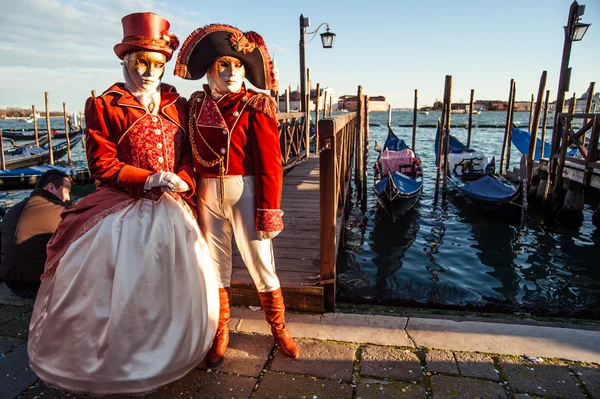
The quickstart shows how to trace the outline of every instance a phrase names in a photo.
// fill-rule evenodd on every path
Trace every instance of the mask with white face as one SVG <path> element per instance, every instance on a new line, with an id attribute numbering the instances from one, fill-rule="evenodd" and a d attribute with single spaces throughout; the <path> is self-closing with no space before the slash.
<path id="1" fill-rule="evenodd" d="M 212 94 L 216 97 L 220 97 L 226 94 L 239 92 L 242 86 L 245 76 L 245 68 L 243 62 L 236 58 L 228 56 L 224 56 L 216 59 L 207 72 L 207 80 Z"/>

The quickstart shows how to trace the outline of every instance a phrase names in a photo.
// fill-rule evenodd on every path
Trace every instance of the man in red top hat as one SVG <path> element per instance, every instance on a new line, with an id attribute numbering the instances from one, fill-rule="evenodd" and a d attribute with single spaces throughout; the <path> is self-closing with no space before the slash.
<path id="1" fill-rule="evenodd" d="M 284 324 L 284 304 L 279 281 L 276 272 L 271 240 L 283 229 L 282 212 L 280 208 L 282 189 L 282 165 L 275 102 L 270 96 L 245 88 L 244 77 L 257 88 L 267 90 L 273 88 L 275 83 L 272 62 L 262 37 L 254 32 L 243 32 L 229 25 L 213 24 L 197 29 L 185 41 L 180 51 L 175 68 L 175 74 L 186 79 L 199 79 L 206 75 L 209 83 L 190 97 L 189 131 L 195 168 L 199 177 L 197 187 L 199 217 L 201 229 L 207 240 L 219 280 L 220 302 L 220 318 L 215 340 L 206 357 L 207 366 L 216 366 L 222 361 L 228 344 L 229 296 L 232 268 L 232 240 L 234 236 L 243 260 L 258 290 L 259 297 L 277 344 L 286 356 L 297 359 L 300 351 Z"/>
<path id="2" fill-rule="evenodd" d="M 85 110 L 87 160 L 91 174 L 101 184 L 97 189 L 63 212 L 62 220 L 47 247 L 48 258 L 31 320 L 28 350 L 31 368 L 45 383 L 64 389 L 95 394 L 144 393 L 184 376 L 204 358 L 212 343 L 217 325 L 218 287 L 211 257 L 192 210 L 185 200 L 194 199 L 196 182 L 187 132 L 187 103 L 171 86 L 161 83 L 165 65 L 178 45 L 176 37 L 169 33 L 169 22 L 161 16 L 147 12 L 128 15 L 122 19 L 124 39 L 114 47 L 115 54 L 122 60 L 124 83 L 116 83 L 100 96 L 88 99 Z"/>

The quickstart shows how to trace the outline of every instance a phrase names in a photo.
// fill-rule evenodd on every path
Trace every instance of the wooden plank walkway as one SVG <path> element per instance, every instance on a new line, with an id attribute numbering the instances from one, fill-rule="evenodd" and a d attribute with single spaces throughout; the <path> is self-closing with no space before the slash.
<path id="1" fill-rule="evenodd" d="M 285 303 L 288 309 L 312 312 L 324 312 L 324 290 L 320 283 L 320 252 L 319 229 L 320 214 L 319 197 L 319 157 L 313 157 L 297 166 L 286 175 L 283 182 L 282 206 L 285 229 L 273 241 L 276 268 L 282 287 Z M 233 272 L 231 288 L 231 300 L 234 305 L 253 306 L 260 306 L 257 292 L 249 274 L 237 250 L 235 250 L 233 260 Z"/>

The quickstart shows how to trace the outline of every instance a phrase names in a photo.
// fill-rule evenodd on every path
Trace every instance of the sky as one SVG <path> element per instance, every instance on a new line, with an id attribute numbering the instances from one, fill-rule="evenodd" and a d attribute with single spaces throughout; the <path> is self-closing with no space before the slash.
<path id="1" fill-rule="evenodd" d="M 551 99 L 555 100 L 564 40 L 563 30 L 572 0 L 504 0 L 495 2 L 476 0 L 335 0 L 271 1 L 126 0 L 0 0 L 0 23 L 3 39 L 0 43 L 0 108 L 15 107 L 44 109 L 44 92 L 49 92 L 50 111 L 61 111 L 64 101 L 69 112 L 80 112 L 93 89 L 99 94 L 116 82 L 123 80 L 120 62 L 112 48 L 122 40 L 121 18 L 129 13 L 147 11 L 158 13 L 170 21 L 172 30 L 182 42 L 194 30 L 209 23 L 225 23 L 246 31 L 253 30 L 262 35 L 278 67 L 282 91 L 290 85 L 294 91 L 299 85 L 299 15 L 311 18 L 308 33 L 316 30 L 321 23 L 327 23 L 336 35 L 334 49 L 322 49 L 319 34 L 325 31 L 323 25 L 312 41 L 306 44 L 306 62 L 314 85 L 331 86 L 337 95 L 356 94 L 359 84 L 369 96 L 384 96 L 394 108 L 413 107 L 414 91 L 418 89 L 418 106 L 429 106 L 443 97 L 445 75 L 453 75 L 452 102 L 468 102 L 473 88 L 476 100 L 507 100 L 511 78 L 516 80 L 516 101 L 529 101 L 532 94 L 537 94 L 542 71 L 548 71 L 546 89 L 550 90 Z M 588 89 L 590 82 L 597 82 L 596 91 L 600 91 L 600 0 L 583 0 L 586 9 L 581 21 L 592 24 L 582 41 L 573 43 L 570 61 L 572 72 L 569 96 L 574 92 L 579 96 Z M 173 76 L 176 53 L 168 65 L 162 82 L 174 85 L 183 96 L 188 97 L 206 81 L 189 81 Z"/>

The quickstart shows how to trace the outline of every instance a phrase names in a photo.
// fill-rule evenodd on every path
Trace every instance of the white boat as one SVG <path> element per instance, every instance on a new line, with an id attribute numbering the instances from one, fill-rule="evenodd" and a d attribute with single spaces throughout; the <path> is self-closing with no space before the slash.
<path id="1" fill-rule="evenodd" d="M 25 120 L 28 123 L 33 123 L 34 121 L 34 115 L 32 114 L 31 113 L 30 117 Z M 36 119 L 40 119 L 41 118 L 40 114 L 36 112 L 35 117 Z"/>
<path id="2" fill-rule="evenodd" d="M 420 111 L 420 114 L 424 115 L 428 115 L 429 113 L 429 111 Z"/>

